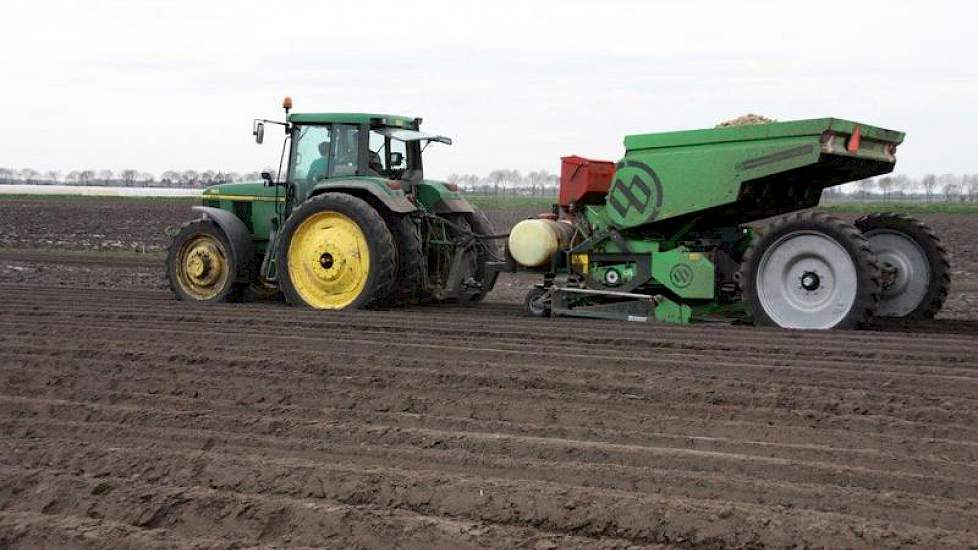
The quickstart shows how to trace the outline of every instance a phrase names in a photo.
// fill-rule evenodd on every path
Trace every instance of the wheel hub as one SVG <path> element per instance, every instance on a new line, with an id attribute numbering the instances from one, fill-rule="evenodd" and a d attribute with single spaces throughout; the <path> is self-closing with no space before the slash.
<path id="1" fill-rule="evenodd" d="M 913 239 L 898 231 L 886 229 L 874 229 L 865 233 L 880 262 L 882 277 L 879 316 L 899 317 L 909 314 L 923 301 L 931 281 L 932 271 L 925 252 Z"/>
<path id="2" fill-rule="evenodd" d="M 192 284 L 202 287 L 208 287 L 213 285 L 218 279 L 220 275 L 220 271 L 219 267 L 220 263 L 215 251 L 208 246 L 204 245 L 193 249 L 188 255 L 185 270 Z"/>
<path id="3" fill-rule="evenodd" d="M 333 257 L 330 253 L 326 252 L 328 253 L 323 253 L 320 257 L 319 261 L 322 268 L 327 270 L 332 267 L 334 262 Z"/>
<path id="4" fill-rule="evenodd" d="M 323 242 L 317 247 L 315 251 L 309 255 L 309 261 L 312 263 L 311 270 L 315 277 L 319 280 L 326 283 L 334 283 L 350 277 L 351 274 L 347 268 L 347 258 L 348 254 L 339 249 L 337 245 L 331 242 Z"/>
<path id="5" fill-rule="evenodd" d="M 818 290 L 820 286 L 821 280 L 818 274 L 812 271 L 806 271 L 800 278 L 800 284 L 803 289 L 809 292 L 812 292 Z"/>
<path id="6" fill-rule="evenodd" d="M 884 293 L 890 290 L 901 278 L 900 272 L 899 268 L 887 262 L 883 262 L 880 267 L 881 273 L 881 284 Z"/>

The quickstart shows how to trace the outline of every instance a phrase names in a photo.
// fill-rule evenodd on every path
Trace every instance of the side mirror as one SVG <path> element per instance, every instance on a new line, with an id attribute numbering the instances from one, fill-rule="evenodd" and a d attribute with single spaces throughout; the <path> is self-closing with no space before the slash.
<path id="1" fill-rule="evenodd" d="M 261 144 L 263 143 L 264 131 L 264 122 L 258 122 L 253 130 L 253 134 L 255 138 L 256 143 Z"/>
<path id="2" fill-rule="evenodd" d="M 391 152 L 390 157 L 391 167 L 400 167 L 404 161 L 404 157 L 403 153 L 399 152 Z"/>
<path id="3" fill-rule="evenodd" d="M 270 172 L 261 172 L 261 177 L 263 181 L 264 179 L 264 186 L 269 187 L 273 186 L 272 176 Z"/>

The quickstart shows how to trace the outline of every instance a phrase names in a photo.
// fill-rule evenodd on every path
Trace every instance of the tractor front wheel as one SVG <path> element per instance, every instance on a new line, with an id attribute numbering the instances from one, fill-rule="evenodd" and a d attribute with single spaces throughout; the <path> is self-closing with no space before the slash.
<path id="1" fill-rule="evenodd" d="M 227 301 L 237 298 L 245 286 L 234 281 L 236 270 L 227 237 L 217 225 L 205 218 L 184 224 L 171 243 L 166 260 L 165 269 L 170 288 L 180 300 L 210 303 Z"/>
<path id="2" fill-rule="evenodd" d="M 396 271 L 396 252 L 392 236 L 380 214 L 366 202 L 354 196 L 338 193 L 327 193 L 306 201 L 288 217 L 282 231 L 281 244 L 278 250 L 277 263 L 281 290 L 290 304 L 332 310 L 366 308 L 382 304 L 391 292 Z"/>
<path id="3" fill-rule="evenodd" d="M 743 298 L 756 324 L 796 329 L 855 328 L 870 320 L 877 310 L 880 294 L 880 272 L 876 257 L 866 238 L 852 225 L 821 213 L 803 213 L 788 217 L 772 225 L 746 252 L 741 270 Z"/>

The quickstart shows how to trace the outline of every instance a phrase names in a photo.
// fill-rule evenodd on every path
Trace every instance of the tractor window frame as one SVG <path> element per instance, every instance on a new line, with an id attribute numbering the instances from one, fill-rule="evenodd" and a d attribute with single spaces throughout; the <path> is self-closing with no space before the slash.
<path id="1" fill-rule="evenodd" d="M 334 145 L 333 124 L 329 123 L 323 124 L 299 124 L 293 125 L 290 140 L 290 148 L 286 176 L 286 181 L 292 184 L 304 185 L 318 183 L 308 181 L 308 170 L 305 177 L 300 180 L 295 180 L 296 160 L 301 144 L 301 133 L 308 128 L 325 128 L 330 142 L 330 148 L 327 158 L 327 169 L 323 179 L 329 179 L 333 170 L 332 161 L 332 157 Z"/>
<path id="2" fill-rule="evenodd" d="M 361 124 L 343 123 L 332 123 L 330 133 L 331 141 L 329 159 L 329 169 L 326 179 L 337 177 L 353 177 L 362 175 L 362 167 L 365 166 L 369 148 L 366 142 L 368 138 L 365 131 L 366 125 Z M 336 173 L 337 162 L 338 130 L 341 128 L 351 128 L 358 133 L 355 141 L 357 149 L 355 153 L 356 162 L 351 173 Z"/>
<path id="3" fill-rule="evenodd" d="M 386 127 L 371 127 L 368 136 L 368 145 L 369 149 L 367 167 L 370 175 L 396 180 L 402 179 L 403 175 L 414 167 L 414 159 L 409 142 L 393 139 L 383 131 Z M 370 153 L 376 153 L 380 151 L 381 170 L 379 172 L 370 166 L 369 157 Z M 400 167 L 391 166 L 392 152 L 400 153 L 404 156 Z M 374 151 L 373 142 L 377 138 L 382 140 L 379 151 Z M 394 151 L 395 147 L 400 150 Z"/>

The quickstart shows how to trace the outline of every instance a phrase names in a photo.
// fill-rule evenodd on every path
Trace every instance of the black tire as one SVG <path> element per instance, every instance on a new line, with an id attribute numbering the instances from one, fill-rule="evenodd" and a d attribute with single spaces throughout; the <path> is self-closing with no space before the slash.
<path id="1" fill-rule="evenodd" d="M 228 238 L 216 224 L 207 219 L 199 219 L 184 223 L 177 234 L 171 241 L 165 262 L 165 271 L 169 287 L 179 300 L 201 303 L 220 303 L 238 300 L 248 285 L 234 281 L 237 270 Z M 223 279 L 216 282 L 215 286 L 207 290 L 214 293 L 205 298 L 194 294 L 185 287 L 189 284 L 183 270 L 183 255 L 187 252 L 186 247 L 197 238 L 211 239 L 218 245 L 221 256 L 227 265 L 227 274 Z"/>
<path id="2" fill-rule="evenodd" d="M 540 303 L 540 299 L 547 293 L 543 288 L 532 288 L 527 294 L 523 302 L 524 313 L 529 316 L 542 318 L 551 317 L 551 308 L 549 304 L 544 304 Z"/>
<path id="3" fill-rule="evenodd" d="M 916 307 L 905 315 L 893 316 L 910 319 L 932 319 L 942 308 L 947 298 L 951 281 L 950 273 L 951 269 L 946 248 L 931 228 L 916 218 L 896 213 L 887 212 L 870 214 L 856 220 L 855 225 L 863 234 L 882 229 L 900 233 L 912 240 L 918 245 L 925 255 L 930 268 L 930 277 L 925 294 Z M 887 299 L 884 290 L 883 300 Z"/>
<path id="4" fill-rule="evenodd" d="M 380 304 L 384 307 L 395 307 L 418 303 L 422 298 L 424 279 L 424 273 L 426 266 L 420 229 L 411 216 L 386 213 L 384 217 L 396 247 L 397 262 L 395 280 L 390 293 Z"/>
<path id="5" fill-rule="evenodd" d="M 481 210 L 476 210 L 472 213 L 467 215 L 466 218 L 472 231 L 478 235 L 493 235 L 495 231 L 493 225 L 486 215 Z M 483 280 L 483 288 L 471 297 L 471 301 L 476 302 L 482 301 L 494 287 L 499 275 L 499 271 L 493 271 L 486 274 Z M 499 257 L 499 246 L 496 240 L 486 240 L 482 242 L 491 253 L 488 257 L 484 257 L 480 260 L 483 264 L 483 269 L 486 261 L 492 261 L 495 257 Z"/>
<path id="6" fill-rule="evenodd" d="M 820 328 L 835 328 L 844 329 L 857 328 L 871 320 L 877 309 L 880 297 L 880 272 L 877 259 L 868 242 L 856 227 L 837 218 L 815 212 L 802 212 L 782 218 L 769 225 L 747 250 L 741 267 L 740 278 L 743 300 L 756 325 L 769 326 L 782 326 L 774 320 L 765 308 L 759 296 L 757 285 L 758 269 L 766 251 L 785 237 L 796 232 L 807 232 L 828 238 L 842 247 L 852 261 L 855 268 L 856 287 L 853 300 L 845 314 L 834 325 Z"/>
<path id="7" fill-rule="evenodd" d="M 344 193 L 325 193 L 305 201 L 289 216 L 283 227 L 277 252 L 277 266 L 279 286 L 287 302 L 292 305 L 311 307 L 302 297 L 291 278 L 289 266 L 289 252 L 292 239 L 296 231 L 306 219 L 315 214 L 327 212 L 336 212 L 353 221 L 364 235 L 370 257 L 368 273 L 362 290 L 350 303 L 338 309 L 360 309 L 380 306 L 389 295 L 393 286 L 396 268 L 396 251 L 393 239 L 382 217 L 371 205 L 359 198 Z"/>

